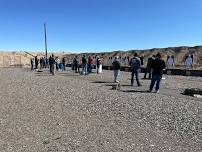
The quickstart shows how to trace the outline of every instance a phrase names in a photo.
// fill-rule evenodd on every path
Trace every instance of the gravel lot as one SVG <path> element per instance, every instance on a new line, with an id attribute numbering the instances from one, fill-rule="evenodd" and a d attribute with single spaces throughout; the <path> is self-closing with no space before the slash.
<path id="1" fill-rule="evenodd" d="M 112 71 L 104 71 L 101 75 L 93 74 L 86 76 L 75 74 L 69 70 L 64 72 L 58 72 L 55 76 L 51 76 L 48 71 L 40 72 L 32 72 L 27 69 L 2 68 L 0 71 L 0 138 L 0 152 L 100 152 L 168 152 L 202 152 L 202 99 L 186 96 L 180 94 L 186 87 L 202 87 L 202 77 L 164 76 L 166 79 L 162 81 L 161 89 L 159 94 L 145 92 L 148 88 L 150 80 L 141 80 L 143 87 L 130 87 L 130 73 L 124 72 L 121 73 L 121 90 L 112 90 L 113 75 Z"/>

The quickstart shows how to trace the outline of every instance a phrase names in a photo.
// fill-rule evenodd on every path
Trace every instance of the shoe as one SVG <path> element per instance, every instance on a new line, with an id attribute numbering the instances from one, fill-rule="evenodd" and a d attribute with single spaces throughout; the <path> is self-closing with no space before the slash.
<path id="1" fill-rule="evenodd" d="M 147 92 L 151 93 L 153 91 L 151 90 L 147 90 Z"/>
<path id="2" fill-rule="evenodd" d="M 159 93 L 159 90 L 157 90 L 153 93 Z"/>

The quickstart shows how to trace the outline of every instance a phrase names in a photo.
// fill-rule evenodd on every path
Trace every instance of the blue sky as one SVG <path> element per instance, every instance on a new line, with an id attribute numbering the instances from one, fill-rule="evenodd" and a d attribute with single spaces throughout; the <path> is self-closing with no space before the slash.
<path id="1" fill-rule="evenodd" d="M 43 23 L 47 22 L 48 42 L 48 50 L 53 51 L 86 52 L 95 52 L 119 50 L 141 49 L 178 46 L 187 46 L 202 45 L 202 0 L 0 0 L 0 50 L 14 50 L 19 51 L 23 50 L 40 51 L 44 51 Z"/>

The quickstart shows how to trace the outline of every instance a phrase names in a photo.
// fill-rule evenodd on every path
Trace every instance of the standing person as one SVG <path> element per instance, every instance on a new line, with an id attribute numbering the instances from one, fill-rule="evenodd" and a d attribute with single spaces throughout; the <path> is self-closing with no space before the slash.
<path id="1" fill-rule="evenodd" d="M 185 61 L 186 68 L 192 68 L 193 66 L 193 58 L 191 54 L 189 54 Z"/>
<path id="2" fill-rule="evenodd" d="M 46 61 L 44 56 L 42 59 L 43 64 L 43 68 L 46 68 Z"/>
<path id="3" fill-rule="evenodd" d="M 79 65 L 78 57 L 76 55 L 75 58 L 73 60 L 74 69 L 75 73 L 80 72 L 78 71 Z"/>
<path id="4" fill-rule="evenodd" d="M 43 58 L 44 57 L 40 58 L 40 69 L 43 69 Z"/>
<path id="5" fill-rule="evenodd" d="M 169 69 L 174 67 L 174 56 L 171 56 L 171 55 L 167 57 L 167 68 Z"/>
<path id="6" fill-rule="evenodd" d="M 87 75 L 87 60 L 85 55 L 83 55 L 82 60 L 82 73 L 85 75 Z"/>
<path id="7" fill-rule="evenodd" d="M 49 68 L 49 59 L 47 58 L 45 58 L 45 68 Z"/>
<path id="8" fill-rule="evenodd" d="M 118 55 L 117 57 L 116 55 L 115 59 L 112 64 L 113 65 L 114 75 L 114 82 L 119 83 L 119 79 L 118 81 L 119 78 L 118 78 L 120 74 L 120 70 L 121 66 L 119 59 Z"/>
<path id="9" fill-rule="evenodd" d="M 34 58 L 31 58 L 31 70 L 34 70 Z"/>
<path id="10" fill-rule="evenodd" d="M 54 55 L 53 53 L 51 57 L 50 55 L 49 61 L 50 67 L 50 73 L 53 75 L 55 75 L 55 60 Z"/>
<path id="11" fill-rule="evenodd" d="M 92 73 L 92 69 L 93 59 L 90 55 L 88 58 L 88 73 Z"/>
<path id="12" fill-rule="evenodd" d="M 135 53 L 133 58 L 131 59 L 130 64 L 132 73 L 131 76 L 131 86 L 135 85 L 134 84 L 134 75 L 135 75 L 138 87 L 139 86 L 141 86 L 139 79 L 139 75 L 141 63 L 140 57 L 139 59 L 137 53 Z"/>
<path id="13" fill-rule="evenodd" d="M 98 55 L 96 62 L 97 74 L 101 73 L 100 72 L 101 64 L 101 60 Z"/>
<path id="14" fill-rule="evenodd" d="M 149 90 L 149 92 L 152 92 L 153 88 L 156 82 L 155 93 L 159 93 L 160 83 L 160 82 L 162 78 L 163 72 L 163 68 L 164 70 L 166 66 L 165 61 L 164 62 L 161 58 L 161 54 L 159 53 L 157 53 L 156 58 L 152 63 L 151 67 L 153 71 L 152 72 L 152 78 Z"/>
<path id="15" fill-rule="evenodd" d="M 62 61 L 64 72 L 66 69 L 66 59 L 67 58 L 63 57 Z"/>
<path id="16" fill-rule="evenodd" d="M 57 56 L 55 60 L 56 64 L 56 69 L 58 72 L 59 68 L 60 60 Z"/>
<path id="17" fill-rule="evenodd" d="M 39 57 L 35 56 L 35 68 L 37 71 L 39 62 L 38 59 L 38 58 Z"/>
<path id="18" fill-rule="evenodd" d="M 153 56 L 148 58 L 146 69 L 144 77 L 145 80 L 148 72 L 149 74 L 148 80 L 149 78 L 150 80 L 152 76 L 152 72 L 151 65 L 153 60 L 155 60 L 155 55 L 153 55 Z"/>

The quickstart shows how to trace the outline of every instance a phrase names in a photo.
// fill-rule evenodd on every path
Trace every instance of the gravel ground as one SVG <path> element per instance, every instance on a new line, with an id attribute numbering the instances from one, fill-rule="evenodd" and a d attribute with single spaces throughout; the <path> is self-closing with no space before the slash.
<path id="1" fill-rule="evenodd" d="M 170 76 L 165 76 L 166 79 L 162 81 L 161 89 L 159 94 L 145 92 L 148 88 L 150 80 L 141 80 L 142 87 L 130 87 L 130 73 L 126 72 L 121 72 L 121 90 L 112 90 L 112 71 L 104 71 L 101 75 L 93 74 L 84 76 L 72 73 L 70 70 L 63 72 L 58 72 L 56 76 L 52 76 L 46 71 L 41 73 L 32 72 L 27 69 L 9 69 L 0 69 L 0 76 L 1 80 L 0 87 L 0 152 L 78 152 L 82 151 L 91 152 L 154 152 L 202 152 L 202 100 L 197 98 L 186 96 L 180 94 L 186 87 L 196 87 L 201 88 L 202 84 L 202 77 L 196 77 Z"/>

